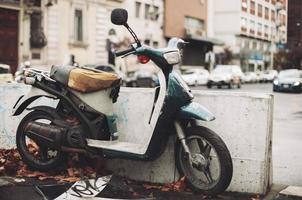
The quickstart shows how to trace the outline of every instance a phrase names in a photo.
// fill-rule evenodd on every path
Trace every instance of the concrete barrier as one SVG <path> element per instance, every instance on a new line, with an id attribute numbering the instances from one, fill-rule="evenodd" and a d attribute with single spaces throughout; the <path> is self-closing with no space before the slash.
<path id="1" fill-rule="evenodd" d="M 215 121 L 208 123 L 202 123 L 200 124 L 208 127 L 218 133 L 226 143 L 231 153 L 234 167 L 234 172 L 232 182 L 227 191 L 265 194 L 272 183 L 272 155 L 271 151 L 272 141 L 272 129 L 273 99 L 272 95 L 266 94 L 258 94 L 229 92 L 193 91 L 195 97 L 194 101 L 202 104 L 214 113 L 216 117 Z M 178 179 L 178 175 L 174 163 L 174 153 L 173 142 L 171 139 L 162 157 L 152 162 L 144 162 L 124 160 L 117 159 L 108 161 L 107 167 L 119 174 L 137 180 L 162 183 L 172 182 Z M 14 136 L 19 118 L 14 118 L 10 117 L 12 107 L 20 95 L 27 92 L 28 88 L 21 85 L 11 85 L 0 88 L 0 148 L 7 148 L 14 147 L 15 143 Z M 129 99 L 128 104 L 136 103 L 138 99 L 142 99 L 138 92 L 143 89 L 130 89 L 134 91 L 133 93 L 128 89 L 121 89 L 121 97 L 122 101 L 118 101 L 116 105 L 118 107 L 123 103 L 125 99 Z M 125 119 L 136 121 L 135 116 L 128 116 L 127 112 L 123 112 Z M 132 137 L 138 140 L 141 136 L 139 132 L 134 131 Z M 144 96 L 148 96 L 146 93 L 152 94 L 153 89 L 145 89 Z M 46 100 L 42 100 L 36 104 L 41 103 Z M 141 114 L 136 116 L 149 116 Z M 145 113 L 142 108 L 141 113 Z"/>

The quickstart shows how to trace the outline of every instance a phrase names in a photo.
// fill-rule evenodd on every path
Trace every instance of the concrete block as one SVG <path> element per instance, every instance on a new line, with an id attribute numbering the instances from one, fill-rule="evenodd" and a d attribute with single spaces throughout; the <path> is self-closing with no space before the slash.
<path id="1" fill-rule="evenodd" d="M 262 194 L 266 193 L 271 184 L 272 176 L 271 158 L 272 134 L 273 97 L 269 94 L 239 93 L 233 92 L 193 91 L 195 97 L 194 101 L 200 103 L 214 113 L 216 120 L 208 123 L 201 122 L 199 123 L 213 130 L 221 136 L 230 150 L 233 161 L 234 169 L 234 173 L 232 181 L 228 191 L 253 193 Z M 159 158 L 152 162 L 142 162 L 123 160 L 112 160 L 108 161 L 108 168 L 112 169 L 117 173 L 137 180 L 155 182 L 161 183 L 172 182 L 178 179 L 177 171 L 175 167 L 173 142 L 171 140 L 164 154 Z M 10 148 L 15 147 L 15 134 L 18 123 L 21 117 L 11 117 L 11 111 L 14 104 L 21 94 L 26 94 L 29 90 L 28 86 L 10 84 L 12 85 L 0 86 L 0 148 Z M 122 90 L 121 95 L 127 95 L 127 98 L 121 97 L 118 103 L 123 103 L 130 107 L 137 105 L 137 102 L 149 104 L 152 100 L 154 89 L 128 89 Z M 140 115 L 136 115 L 130 110 L 123 110 L 116 109 L 116 111 L 124 120 L 127 119 L 135 124 L 135 122 L 148 119 L 151 107 L 139 105 L 139 109 Z M 139 142 L 142 140 L 142 133 L 133 127 L 133 133 L 130 139 Z M 54 106 L 56 102 L 41 99 L 34 104 L 37 105 L 45 103 Z M 144 95 L 141 95 L 142 90 Z M 135 115 L 132 119 L 131 116 Z"/>
<path id="2" fill-rule="evenodd" d="M 288 187 L 281 191 L 279 193 L 277 196 L 276 200 L 301 200 L 302 198 L 302 187 L 292 186 L 288 186 Z"/>

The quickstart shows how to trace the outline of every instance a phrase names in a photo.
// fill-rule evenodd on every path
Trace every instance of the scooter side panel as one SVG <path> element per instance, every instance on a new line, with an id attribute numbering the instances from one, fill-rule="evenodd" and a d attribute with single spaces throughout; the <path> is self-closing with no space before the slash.
<path id="1" fill-rule="evenodd" d="M 182 107 L 181 108 L 179 113 L 178 118 L 183 119 L 195 119 L 205 121 L 211 121 L 215 120 L 215 117 L 211 112 L 201 105 L 195 102 L 191 102 L 191 103 Z"/>
<path id="2" fill-rule="evenodd" d="M 33 87 L 32 86 L 30 92 L 26 95 L 20 97 L 16 103 L 13 108 L 12 115 L 15 116 L 16 116 L 22 113 L 28 106 L 29 105 L 33 102 L 41 97 L 46 97 L 54 99 L 56 99 L 56 97 L 40 89 Z"/>

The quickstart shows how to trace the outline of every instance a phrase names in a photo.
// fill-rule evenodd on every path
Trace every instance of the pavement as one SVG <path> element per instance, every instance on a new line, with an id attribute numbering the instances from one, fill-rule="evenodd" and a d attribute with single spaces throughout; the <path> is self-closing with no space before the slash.
<path id="1" fill-rule="evenodd" d="M 159 189 L 147 189 L 143 187 L 143 183 L 130 181 L 118 176 L 113 176 L 107 186 L 95 197 L 106 199 L 142 199 L 147 200 L 151 199 L 162 200 L 198 200 L 202 199 L 225 200 L 256 200 L 265 198 L 257 195 L 246 194 L 232 193 L 224 193 L 216 197 L 208 197 L 201 194 L 193 194 L 192 192 L 184 191 L 179 192 L 167 191 L 162 191 Z M 0 177 L 0 197 L 1 200 L 21 200 L 26 199 L 35 200 L 54 199 L 63 193 L 71 187 L 72 183 L 60 184 L 50 180 L 46 181 L 41 181 L 34 179 L 30 178 L 24 179 L 17 179 L 10 177 Z M 37 186 L 39 186 L 39 190 L 44 192 L 44 199 L 41 193 L 37 191 Z"/>

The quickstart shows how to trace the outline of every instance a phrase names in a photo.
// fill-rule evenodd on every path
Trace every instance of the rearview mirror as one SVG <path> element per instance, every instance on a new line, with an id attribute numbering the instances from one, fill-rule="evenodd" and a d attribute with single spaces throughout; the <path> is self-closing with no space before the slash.
<path id="1" fill-rule="evenodd" d="M 111 13 L 111 22 L 116 25 L 125 25 L 127 24 L 128 16 L 128 12 L 124 9 L 114 9 Z"/>

